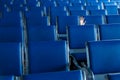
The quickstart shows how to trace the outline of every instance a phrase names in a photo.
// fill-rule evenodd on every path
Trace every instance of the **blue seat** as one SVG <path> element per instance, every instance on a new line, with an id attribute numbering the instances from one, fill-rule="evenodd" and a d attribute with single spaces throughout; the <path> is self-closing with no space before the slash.
<path id="1" fill-rule="evenodd" d="M 66 34 L 66 27 L 70 25 L 79 25 L 79 16 L 59 16 L 58 19 L 58 33 L 61 34 Z"/>
<path id="2" fill-rule="evenodd" d="M 83 16 L 89 15 L 89 11 L 85 10 L 71 10 L 70 13 L 70 15 L 73 15 L 76 16 L 74 15 Z"/>
<path id="3" fill-rule="evenodd" d="M 18 76 L 22 75 L 23 71 L 22 73 L 22 66 L 23 68 L 22 61 L 22 52 L 21 43 L 10 43 L 6 42 L 8 43 L 0 43 L 0 66 L 1 64 L 0 71 L 0 75 L 13 75 Z"/>
<path id="4" fill-rule="evenodd" d="M 105 4 L 105 2 L 108 3 L 110 1 L 108 0 L 99 0 L 100 2 L 104 2 Z"/>
<path id="5" fill-rule="evenodd" d="M 0 80 L 14 80 L 16 78 L 13 76 L 0 76 Z"/>
<path id="6" fill-rule="evenodd" d="M 120 16 L 118 15 L 107 15 L 106 18 L 106 20 L 108 24 L 113 23 L 120 23 Z"/>
<path id="7" fill-rule="evenodd" d="M 55 41 L 57 37 L 56 32 L 55 26 L 50 26 L 38 27 L 34 26 L 32 27 L 28 27 L 27 32 L 28 38 L 28 42 L 33 42 L 38 41 L 36 42 L 41 41 Z"/>
<path id="8" fill-rule="evenodd" d="M 105 6 L 116 6 L 118 4 L 114 1 L 107 1 L 103 2 Z"/>
<path id="9" fill-rule="evenodd" d="M 97 24 L 97 25 L 101 24 L 105 24 L 106 23 L 105 18 L 104 16 L 100 15 L 95 15 L 93 16 L 86 16 L 84 17 L 86 22 L 86 24 Z M 92 20 L 91 21 L 91 19 L 92 19 Z"/>
<path id="10" fill-rule="evenodd" d="M 68 10 L 70 11 L 75 10 L 84 10 L 84 7 L 81 5 L 77 6 L 68 6 Z"/>
<path id="11" fill-rule="evenodd" d="M 120 28 L 120 24 L 103 24 L 105 25 L 101 25 L 99 26 L 100 40 L 114 39 L 120 39 L 120 30 L 119 32 Z"/>
<path id="12" fill-rule="evenodd" d="M 108 80 L 119 80 L 120 78 L 120 73 L 115 73 L 111 74 L 108 74 Z"/>
<path id="13" fill-rule="evenodd" d="M 6 27 L 13 26 L 20 27 L 22 23 L 21 24 L 21 19 L 20 12 L 3 12 L 2 17 L 0 20 L 0 26 L 5 26 Z"/>
<path id="14" fill-rule="evenodd" d="M 10 27 L 12 26 L 8 27 L 1 26 L 0 29 L 0 42 L 22 42 L 23 38 L 22 32 L 23 34 L 22 29 L 23 28 L 15 27 Z"/>
<path id="15" fill-rule="evenodd" d="M 41 26 L 39 27 L 43 26 L 47 26 L 51 23 L 50 22 L 47 16 L 43 16 L 43 17 L 35 15 L 30 15 L 30 16 L 26 18 L 26 24 L 27 28 L 29 26 Z"/>
<path id="16" fill-rule="evenodd" d="M 97 39 L 97 30 L 95 26 L 96 25 L 87 25 L 83 26 L 72 26 L 68 27 L 68 40 L 70 49 L 70 53 L 75 56 L 76 59 L 79 60 L 86 60 L 86 53 L 84 49 L 85 49 L 85 45 L 87 41 L 96 41 Z M 76 51 L 77 50 L 79 51 Z"/>
<path id="17" fill-rule="evenodd" d="M 82 26 L 72 26 L 68 27 L 68 37 L 69 41 L 68 39 L 71 50 L 72 49 L 78 49 L 85 48 L 85 42 L 90 41 L 96 41 L 97 39 L 97 30 L 95 26 L 96 25 L 86 25 Z"/>
<path id="18" fill-rule="evenodd" d="M 58 7 L 52 7 L 50 11 L 50 20 L 52 25 L 56 25 L 57 20 L 57 16 L 67 16 L 68 14 L 67 10 L 66 12 L 66 7 L 60 7 L 62 6 Z"/>
<path id="19" fill-rule="evenodd" d="M 69 4 L 66 0 L 66 2 L 64 1 L 57 1 L 57 6 L 70 6 L 70 2 Z"/>
<path id="20" fill-rule="evenodd" d="M 97 0 L 85 0 L 88 2 L 97 2 Z"/>
<path id="21" fill-rule="evenodd" d="M 90 15 L 107 15 L 107 11 L 105 10 L 90 10 Z"/>
<path id="22" fill-rule="evenodd" d="M 74 80 L 72 79 L 80 80 L 84 80 L 84 76 L 85 77 L 82 70 L 76 70 L 72 71 L 66 71 L 52 72 L 47 73 L 35 74 L 31 74 L 24 76 L 23 75 L 23 80 Z"/>
<path id="23" fill-rule="evenodd" d="M 39 1 L 33 0 L 26 0 L 27 2 L 26 1 L 27 5 L 28 6 L 32 6 L 36 7 L 36 6 L 38 2 Z"/>
<path id="24" fill-rule="evenodd" d="M 87 52 L 88 59 L 87 57 L 88 65 L 88 67 L 92 70 L 94 74 L 100 74 L 115 73 L 120 72 L 120 62 L 119 64 L 120 60 L 120 55 L 119 57 L 120 53 L 119 55 L 120 51 L 119 49 L 120 47 L 120 40 L 111 40 L 107 41 L 108 40 L 104 41 L 98 41 L 88 42 L 87 46 L 86 46 L 88 54 Z"/>
<path id="25" fill-rule="evenodd" d="M 49 72 L 62 71 L 66 70 L 65 71 L 69 69 L 68 65 L 69 63 L 69 54 L 67 52 L 67 47 L 66 42 L 62 41 L 54 41 L 56 42 L 52 41 L 54 42 L 48 41 L 44 41 L 46 42 L 32 42 L 28 44 L 28 63 L 29 61 L 28 66 L 28 70 L 30 74 L 32 73 L 36 73 Z"/>
<path id="26" fill-rule="evenodd" d="M 86 8 L 84 9 L 89 10 L 99 10 L 100 9 L 99 5 L 89 5 L 91 6 L 88 5 L 84 7 Z"/>
<path id="27" fill-rule="evenodd" d="M 118 10 L 117 5 L 106 5 L 105 8 L 107 11 L 108 15 L 117 15 L 118 14 Z"/>
<path id="28" fill-rule="evenodd" d="M 29 7 L 29 10 L 25 12 L 25 16 L 27 17 L 40 16 L 44 16 L 46 13 L 45 7 Z"/>

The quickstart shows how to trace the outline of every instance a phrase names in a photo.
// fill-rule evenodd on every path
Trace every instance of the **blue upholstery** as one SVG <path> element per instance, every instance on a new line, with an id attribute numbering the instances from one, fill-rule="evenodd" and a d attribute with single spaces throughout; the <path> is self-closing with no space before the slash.
<path id="1" fill-rule="evenodd" d="M 70 13 L 72 15 L 84 16 L 89 15 L 89 11 L 85 10 L 71 10 Z"/>
<path id="2" fill-rule="evenodd" d="M 57 5 L 60 6 L 70 6 L 70 4 L 66 1 L 67 2 L 63 1 L 57 1 Z"/>
<path id="3" fill-rule="evenodd" d="M 90 10 L 90 15 L 107 15 L 107 11 L 105 10 Z"/>
<path id="4" fill-rule="evenodd" d="M 0 76 L 0 80 L 14 80 L 15 77 L 13 76 Z"/>
<path id="5" fill-rule="evenodd" d="M 99 10 L 100 9 L 99 5 L 92 5 L 88 6 L 89 5 L 85 6 L 85 9 L 88 10 Z"/>
<path id="6" fill-rule="evenodd" d="M 5 26 L 2 27 L 1 25 L 0 30 L 0 42 L 22 42 L 22 38 L 23 40 L 22 35 L 22 28 L 16 27 L 10 27 L 12 26 L 8 27 L 3 27 Z"/>
<path id="7" fill-rule="evenodd" d="M 120 55 L 119 57 L 120 49 L 119 51 L 120 47 L 120 40 L 113 40 L 109 41 L 99 41 L 89 42 L 87 47 L 88 49 L 87 53 L 88 57 L 88 67 L 92 70 L 94 74 L 104 74 L 111 73 L 120 72 L 120 62 L 119 64 L 120 60 Z"/>
<path id="8" fill-rule="evenodd" d="M 44 26 L 46 27 L 33 26 L 34 27 L 29 27 L 28 30 L 28 34 L 27 32 L 28 36 L 28 42 L 35 41 L 52 41 L 56 40 L 56 35 L 57 37 L 56 32 L 55 26 Z"/>
<path id="9" fill-rule="evenodd" d="M 96 15 L 92 16 L 86 16 L 84 17 L 86 22 L 86 24 L 105 24 L 106 23 L 104 17 L 105 16 L 99 15 Z M 92 20 L 91 21 L 91 19 L 92 19 Z"/>
<path id="10" fill-rule="evenodd" d="M 70 25 L 79 25 L 79 16 L 59 16 L 58 19 L 58 33 L 63 34 L 67 33 L 66 32 L 66 27 Z"/>
<path id="11" fill-rule="evenodd" d="M 43 16 L 45 14 L 45 10 L 44 7 L 32 7 L 28 9 L 30 10 L 26 12 L 25 11 L 25 16 L 28 17 L 39 16 Z"/>
<path id="12" fill-rule="evenodd" d="M 59 16 L 67 16 L 69 14 L 65 11 L 52 11 L 51 14 L 51 19 L 50 17 L 51 23 L 52 25 L 56 25 L 58 15 Z"/>
<path id="13" fill-rule="evenodd" d="M 108 24 L 113 23 L 120 23 L 120 16 L 118 15 L 107 15 L 106 18 Z"/>
<path id="14" fill-rule="evenodd" d="M 30 16 L 26 18 L 26 25 L 29 26 L 45 26 L 49 25 L 49 21 L 47 16 L 42 17 L 40 16 L 34 15 L 30 15 Z"/>
<path id="15" fill-rule="evenodd" d="M 69 58 L 68 60 L 69 54 L 67 52 L 67 46 L 65 42 L 63 41 L 59 41 L 53 42 L 47 41 L 49 42 L 45 41 L 47 42 L 40 42 L 32 43 L 32 42 L 28 44 L 28 58 L 29 64 L 28 62 L 29 66 L 28 64 L 29 68 L 29 73 L 36 73 L 49 72 L 60 71 L 64 70 L 68 70 Z"/>
<path id="16" fill-rule="evenodd" d="M 69 6 L 68 9 L 69 11 L 76 10 L 83 10 L 85 8 L 81 5 L 77 6 Z"/>
<path id="17" fill-rule="evenodd" d="M 13 26 L 20 27 L 21 25 L 21 20 L 20 13 L 18 12 L 3 12 L 3 15 L 1 16 L 3 16 L 1 20 L 0 18 L 0 26 L 7 26 L 5 27 Z"/>
<path id="18" fill-rule="evenodd" d="M 0 43 L 0 75 L 16 75 L 18 76 L 22 75 L 22 54 L 21 43 Z"/>
<path id="19" fill-rule="evenodd" d="M 119 80 L 120 78 L 120 73 L 115 73 L 111 74 L 108 74 L 108 80 Z"/>
<path id="20" fill-rule="evenodd" d="M 107 9 L 108 15 L 113 15 L 118 14 L 118 12 L 117 5 L 109 5 L 105 6 L 106 11 Z"/>
<path id="21" fill-rule="evenodd" d="M 120 30 L 119 32 L 120 28 L 120 24 L 103 24 L 105 25 L 100 25 L 99 30 L 100 34 L 100 38 L 101 40 L 114 39 L 120 39 Z"/>
<path id="22" fill-rule="evenodd" d="M 84 80 L 83 72 L 80 70 L 76 70 L 72 71 L 65 71 L 53 72 L 38 74 L 33 74 L 27 75 L 23 77 L 23 80 L 75 80 L 73 79 L 80 80 Z"/>
<path id="23" fill-rule="evenodd" d="M 38 1 L 34 0 L 25 0 L 27 1 L 27 5 L 36 7 Z"/>
<path id="24" fill-rule="evenodd" d="M 97 31 L 95 25 L 85 25 L 83 26 L 72 26 L 68 27 L 68 32 L 69 40 L 69 44 L 71 49 L 76 49 L 85 48 L 85 42 L 90 41 L 96 41 L 97 39 Z"/>

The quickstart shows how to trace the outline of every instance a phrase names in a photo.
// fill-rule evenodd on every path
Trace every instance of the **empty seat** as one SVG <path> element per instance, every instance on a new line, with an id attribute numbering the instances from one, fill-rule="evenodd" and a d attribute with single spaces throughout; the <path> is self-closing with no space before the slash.
<path id="1" fill-rule="evenodd" d="M 116 39 L 120 39 L 120 30 L 119 32 L 120 28 L 120 24 L 103 24 L 105 25 L 101 25 L 99 26 L 100 40 Z"/>
<path id="2" fill-rule="evenodd" d="M 69 11 L 76 10 L 84 10 L 84 7 L 81 5 L 77 6 L 69 6 L 68 9 Z"/>
<path id="3" fill-rule="evenodd" d="M 15 80 L 15 77 L 13 76 L 0 76 L 0 80 Z"/>
<path id="4" fill-rule="evenodd" d="M 120 73 L 115 73 L 111 74 L 108 74 L 108 80 L 119 80 L 120 78 Z"/>
<path id="5" fill-rule="evenodd" d="M 23 72 L 22 71 L 23 64 L 22 63 L 22 53 L 23 51 L 22 50 L 21 43 L 0 43 L 0 66 L 1 64 L 0 71 L 0 75 L 14 75 L 18 76 L 22 75 Z"/>
<path id="6" fill-rule="evenodd" d="M 105 8 L 107 11 L 108 15 L 117 15 L 118 13 L 117 5 L 109 5 L 105 6 Z"/>
<path id="7" fill-rule="evenodd" d="M 105 10 L 90 10 L 90 15 L 107 15 L 107 11 Z"/>
<path id="8" fill-rule="evenodd" d="M 105 24 L 106 23 L 105 18 L 104 16 L 100 15 L 96 15 L 92 16 L 86 16 L 84 17 L 86 22 L 85 24 Z"/>
<path id="9" fill-rule="evenodd" d="M 27 17 L 38 16 L 44 16 L 46 14 L 46 10 L 45 9 L 47 8 L 43 7 L 29 7 L 29 10 L 25 12 L 25 16 Z"/>
<path id="10" fill-rule="evenodd" d="M 61 34 L 66 34 L 66 27 L 70 25 L 79 25 L 79 16 L 59 16 L 58 19 L 58 33 Z"/>
<path id="11" fill-rule="evenodd" d="M 90 41 L 96 41 L 97 39 L 97 30 L 95 26 L 96 25 L 86 25 L 82 26 L 72 26 L 68 27 L 68 37 L 69 41 L 68 39 L 71 50 L 72 49 L 76 49 L 85 48 L 85 42 Z"/>
<path id="12" fill-rule="evenodd" d="M 7 27 L 11 26 L 20 27 L 22 25 L 21 20 L 20 12 L 3 12 L 2 17 L 0 20 L 0 26 L 4 26 Z"/>
<path id="13" fill-rule="evenodd" d="M 11 26 L 13 27 L 9 26 L 9 27 L 0 26 L 0 42 L 22 42 L 23 40 L 23 35 L 22 32 L 23 34 L 22 29 L 21 27 L 15 27 Z"/>
<path id="14" fill-rule="evenodd" d="M 85 50 L 83 50 L 81 49 L 85 49 L 86 42 L 89 41 L 96 41 L 97 39 L 97 30 L 95 25 L 87 25 L 83 26 L 72 26 L 68 27 L 68 43 L 69 41 L 70 52 L 71 54 L 74 53 L 73 55 L 76 56 L 77 59 L 80 60 L 86 60 L 86 54 Z M 75 54 L 76 53 L 78 54 Z"/>
<path id="15" fill-rule="evenodd" d="M 52 41 L 56 40 L 57 37 L 56 32 L 55 26 L 46 26 L 42 27 L 36 26 L 32 26 L 34 27 L 30 27 L 27 29 L 28 41 L 29 42 L 43 41 Z"/>
<path id="16" fill-rule="evenodd" d="M 40 27 L 44 26 L 48 26 L 50 23 L 49 18 L 46 16 L 43 17 L 35 15 L 30 15 L 30 16 L 26 18 L 26 25 L 27 27 L 32 26 L 40 26 Z"/>
<path id="17" fill-rule="evenodd" d="M 119 57 L 120 53 L 119 55 L 120 51 L 119 49 L 120 47 L 120 40 L 111 40 L 107 41 L 107 40 L 105 41 L 98 41 L 90 42 L 88 43 L 86 49 L 87 47 L 87 50 L 88 54 L 87 52 L 88 59 L 87 57 L 88 63 L 88 67 L 92 70 L 94 74 L 100 74 L 115 73 L 120 72 L 120 67 L 119 69 L 120 65 L 119 63 L 120 59 L 120 55 Z"/>
<path id="18" fill-rule="evenodd" d="M 53 72 L 38 74 L 31 74 L 24 76 L 23 75 L 23 80 L 74 80 L 72 79 L 80 80 L 84 80 L 85 76 L 82 70 L 77 70 L 73 71 L 65 71 Z"/>
<path id="19" fill-rule="evenodd" d="M 118 15 L 107 15 L 106 18 L 106 20 L 108 24 L 113 23 L 120 23 L 120 16 Z"/>
<path id="20" fill-rule="evenodd" d="M 68 14 L 67 10 L 66 12 L 66 7 L 61 6 L 59 7 L 52 7 L 50 10 L 50 20 L 52 25 L 56 25 L 57 20 L 57 16 L 67 16 Z"/>
<path id="21" fill-rule="evenodd" d="M 33 73 L 37 73 L 48 72 L 61 71 L 65 70 L 65 71 L 69 69 L 69 54 L 67 52 L 67 47 L 66 42 L 62 41 L 54 41 L 56 42 L 52 41 L 54 42 L 48 41 L 43 42 L 45 41 L 41 42 L 32 42 L 28 44 L 28 70 L 30 74 Z"/>
<path id="22" fill-rule="evenodd" d="M 89 10 L 99 10 L 100 8 L 100 6 L 98 5 L 89 5 L 91 6 L 88 5 L 84 7 L 86 8 L 84 9 Z"/>
<path id="23" fill-rule="evenodd" d="M 71 10 L 70 13 L 70 15 L 74 15 L 83 16 L 89 15 L 89 11 L 85 10 Z"/>

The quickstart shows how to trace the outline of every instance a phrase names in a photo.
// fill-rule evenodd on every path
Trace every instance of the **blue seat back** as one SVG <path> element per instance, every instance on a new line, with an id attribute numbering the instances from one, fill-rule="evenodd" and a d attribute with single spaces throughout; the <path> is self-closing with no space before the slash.
<path id="1" fill-rule="evenodd" d="M 105 25 L 100 25 L 99 30 L 100 34 L 100 38 L 101 40 L 114 39 L 120 39 L 120 30 L 119 32 L 120 28 L 120 24 L 103 24 Z"/>
<path id="2" fill-rule="evenodd" d="M 108 15 L 117 15 L 118 13 L 117 5 L 109 5 L 105 6 L 105 8 L 107 11 Z"/>
<path id="3" fill-rule="evenodd" d="M 102 74 L 111 73 L 120 72 L 120 67 L 119 69 L 120 65 L 120 62 L 119 64 L 120 60 L 120 55 L 119 57 L 120 49 L 119 51 L 120 47 L 120 40 L 113 40 L 109 41 L 99 41 L 89 42 L 87 48 L 87 50 L 88 54 L 87 52 L 88 60 L 88 67 L 92 70 L 94 74 Z"/>
<path id="4" fill-rule="evenodd" d="M 2 18 L 0 20 L 0 26 L 10 27 L 9 26 L 21 27 L 21 19 L 20 12 L 3 12 Z"/>
<path id="5" fill-rule="evenodd" d="M 66 32 L 66 27 L 70 25 L 79 25 L 79 16 L 59 16 L 58 19 L 58 33 L 63 34 L 67 33 Z"/>
<path id="6" fill-rule="evenodd" d="M 97 39 L 97 30 L 95 25 L 86 25 L 82 26 L 72 26 L 68 27 L 68 33 L 69 45 L 71 49 L 78 49 L 85 48 L 85 43 L 88 41 L 96 41 Z"/>
<path id="7" fill-rule="evenodd" d="M 31 42 L 34 41 L 32 42 L 37 41 L 52 41 L 56 40 L 57 34 L 56 36 L 56 31 L 55 26 L 48 26 L 42 27 L 36 26 L 38 27 L 35 26 L 33 27 L 28 27 L 28 34 L 27 32 L 28 36 L 28 42 Z"/>
<path id="8" fill-rule="evenodd" d="M 22 52 L 21 43 L 0 43 L 0 54 L 1 52 L 0 57 L 0 66 L 1 64 L 0 71 L 0 75 L 13 75 L 18 76 L 22 75 Z"/>
<path id="9" fill-rule="evenodd" d="M 89 5 L 91 6 L 88 5 L 84 7 L 86 8 L 84 9 L 89 10 L 99 10 L 100 9 L 99 5 Z"/>
<path id="10" fill-rule="evenodd" d="M 70 13 L 70 15 L 74 15 L 83 16 L 89 15 L 89 11 L 85 10 L 71 10 Z"/>
<path id="11" fill-rule="evenodd" d="M 27 27 L 32 26 L 48 26 L 50 22 L 47 16 L 42 16 L 44 17 L 35 15 L 31 15 L 27 17 L 26 20 L 26 25 Z"/>
<path id="12" fill-rule="evenodd" d="M 54 41 L 56 42 L 52 41 L 54 42 L 48 41 L 44 42 L 38 42 L 34 43 L 36 42 L 32 43 L 32 42 L 28 44 L 28 58 L 29 64 L 28 62 L 29 70 L 28 68 L 30 74 L 31 73 L 36 73 L 49 72 L 60 71 L 64 70 L 68 70 L 69 68 L 68 69 L 69 59 L 69 54 L 67 52 L 67 46 L 65 42 L 63 41 Z"/>
<path id="13" fill-rule="evenodd" d="M 90 10 L 90 15 L 107 15 L 107 11 L 105 10 Z"/>
<path id="14" fill-rule="evenodd" d="M 107 15 L 106 18 L 108 24 L 113 23 L 120 23 L 120 16 L 118 15 Z"/>
<path id="15" fill-rule="evenodd" d="M 0 80 L 14 80 L 15 77 L 13 76 L 0 76 Z"/>
<path id="16" fill-rule="evenodd" d="M 33 74 L 27 75 L 23 77 L 23 80 L 41 80 L 39 79 L 44 80 L 74 80 L 72 79 L 80 80 L 84 80 L 83 72 L 80 70 L 77 70 L 73 71 L 65 71 L 53 72 L 38 74 Z"/>
<path id="17" fill-rule="evenodd" d="M 22 42 L 23 38 L 22 32 L 22 28 L 20 27 L 6 27 L 2 26 L 4 27 L 0 27 L 0 42 Z"/>
<path id="18" fill-rule="evenodd" d="M 86 16 L 84 17 L 86 22 L 86 24 L 105 24 L 106 23 L 105 20 L 104 16 L 100 15 L 96 15 L 92 16 Z"/>
<path id="19" fill-rule="evenodd" d="M 120 78 L 120 73 L 115 73 L 111 74 L 108 74 L 108 80 L 119 80 Z"/>

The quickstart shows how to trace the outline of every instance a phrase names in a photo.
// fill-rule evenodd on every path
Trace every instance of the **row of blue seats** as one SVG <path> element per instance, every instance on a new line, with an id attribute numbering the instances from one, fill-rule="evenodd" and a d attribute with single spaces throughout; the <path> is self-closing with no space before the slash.
<path id="1" fill-rule="evenodd" d="M 1 63 L 0 71 L 0 75 L 4 77 L 0 77 L 0 79 L 10 80 L 8 78 L 14 79 L 13 76 L 10 77 L 10 75 L 19 76 L 18 77 L 23 75 L 26 74 L 25 76 L 25 80 L 34 80 L 33 79 L 36 78 L 37 80 L 37 77 L 32 76 L 35 77 L 32 79 L 29 75 L 30 74 L 36 74 L 46 72 L 46 73 L 44 74 L 51 75 L 49 76 L 53 75 L 53 77 L 51 77 L 56 79 L 57 78 L 60 76 L 64 76 L 70 78 L 68 77 L 72 78 L 73 76 L 70 77 L 64 75 L 73 75 L 75 74 L 71 74 L 75 72 L 78 77 L 80 77 L 77 79 L 85 80 L 82 78 L 83 74 L 81 71 L 73 71 L 73 72 L 69 71 L 70 67 L 70 63 L 68 49 L 66 48 L 68 48 L 65 41 L 51 41 L 53 42 L 47 41 L 43 41 L 45 42 L 32 42 L 28 44 L 28 48 L 27 59 L 25 59 L 25 62 L 28 64 L 25 64 L 24 64 L 22 54 L 23 56 L 23 52 L 22 48 L 21 43 L 13 42 L 15 43 L 0 43 L 0 48 L 1 46 L 0 53 L 1 51 L 0 58 L 0 65 Z M 25 72 L 23 68 L 26 65 L 27 71 L 27 73 L 23 73 Z M 60 74 L 64 74 L 65 73 L 67 74 L 63 75 L 59 75 L 55 78 L 55 77 L 54 75 Z M 57 73 L 50 73 L 48 74 L 47 72 L 55 72 L 58 71 Z M 60 71 L 65 71 L 63 72 L 58 72 Z M 43 75 L 40 77 L 38 76 L 40 79 Z M 6 76 L 7 76 L 9 77 L 5 77 Z M 7 56 L 7 60 L 6 58 Z M 48 79 L 47 77 L 46 79 Z M 62 80 L 62 77 L 61 78 Z"/>
<path id="2" fill-rule="evenodd" d="M 76 59 L 80 61 L 83 60 L 85 61 L 86 59 L 86 52 L 85 50 L 86 42 L 91 41 L 106 40 L 116 39 L 120 39 L 120 35 L 119 37 L 120 33 L 119 35 L 120 24 L 103 24 L 105 25 L 100 25 L 99 27 L 94 25 L 90 25 L 78 26 L 72 26 L 68 27 L 68 33 L 67 37 L 68 35 L 68 40 L 70 51 L 70 52 Z"/>
<path id="3" fill-rule="evenodd" d="M 67 79 L 72 80 L 74 79 L 79 80 L 85 80 L 84 77 L 85 77 L 83 71 L 79 70 L 75 70 L 77 71 L 66 71 L 54 72 L 42 73 L 36 74 L 32 74 L 26 75 L 22 77 L 22 80 L 49 80 L 47 79 L 52 80 L 57 80 L 55 79 L 60 80 L 69 80 Z M 18 80 L 20 79 L 15 79 L 15 76 L 0 76 L 0 79 L 3 80 Z"/>
<path id="4" fill-rule="evenodd" d="M 27 75 L 23 76 L 23 80 L 27 80 L 40 79 L 38 78 L 47 80 L 49 78 L 45 76 L 49 76 L 50 79 L 54 79 L 58 78 L 63 79 L 72 78 L 72 77 L 74 78 L 76 72 L 76 78 L 83 80 L 85 80 L 85 74 L 84 76 L 82 72 L 80 72 L 85 70 L 81 68 L 81 70 L 81 71 L 74 71 L 68 71 L 69 67 L 69 61 L 68 54 L 65 48 L 67 48 L 64 41 L 59 41 L 61 42 L 46 42 L 30 43 L 28 49 L 28 60 L 29 58 L 28 65 L 29 65 L 28 68 L 29 70 Z M 95 78 L 97 78 L 96 76 L 100 74 L 106 75 L 110 75 L 109 76 L 110 80 L 114 80 L 115 74 L 108 74 L 111 73 L 117 73 L 120 71 L 119 68 L 119 60 L 120 62 L 119 54 L 120 40 L 107 40 L 103 41 L 94 41 L 88 42 L 86 46 L 87 58 L 88 61 L 86 62 L 88 63 L 87 68 L 91 70 L 90 72 L 91 72 L 95 73 L 91 76 L 95 76 Z M 20 43 L 2 43 L 0 44 L 1 48 L 1 56 L 0 61 L 2 61 L 0 71 L 1 69 L 1 75 L 21 75 L 22 73 L 22 63 L 20 55 L 21 55 L 21 47 Z M 65 70 L 64 72 L 48 73 L 47 72 L 61 71 L 64 70 Z M 6 56 L 10 56 L 6 58 Z M 47 73 L 43 73 L 41 72 L 45 72 Z M 72 74 L 73 72 L 75 74 Z M 71 76 L 68 75 L 70 75 L 71 73 Z M 118 74 L 117 76 L 119 77 Z M 7 47 L 7 51 L 6 49 Z M 53 78 L 52 76 L 53 74 Z M 49 50 L 46 50 L 47 49 Z M 2 54 L 3 53 L 5 54 Z M 42 74 L 39 74 L 40 73 Z M 63 74 L 65 75 L 62 75 Z M 63 76 L 65 77 L 62 77 Z"/>
<path id="5" fill-rule="evenodd" d="M 39 2 L 41 3 L 39 4 L 45 5 L 54 5 L 55 2 L 59 4 L 60 5 L 66 5 L 70 3 L 92 3 L 90 2 L 94 3 L 97 2 L 95 3 L 100 2 L 108 3 L 112 4 L 116 2 L 120 2 L 119 0 L 105 0 L 107 1 L 103 0 L 104 1 L 96 0 L 88 1 L 90 0 L 86 1 L 88 0 L 48 0 L 47 2 L 44 0 L 30 0 L 32 1 L 26 0 L 20 0 L 22 1 L 16 0 L 8 0 L 10 1 L 6 0 L 8 1 L 4 0 L 1 0 L 1 4 L 5 4 L 14 5 L 12 4 L 16 5 L 21 4 L 26 4 L 33 5 L 38 3 Z M 18 3 L 17 4 L 17 2 L 18 2 Z M 52 4 L 52 3 L 53 3 L 54 4 Z"/>
<path id="6" fill-rule="evenodd" d="M 114 13 L 113 14 L 118 14 L 118 10 L 119 10 L 117 7 L 117 5 L 109 5 L 105 6 L 101 4 L 102 5 L 92 5 L 84 6 L 80 5 L 76 6 L 58 6 L 60 7 L 64 7 L 68 8 L 68 11 L 71 11 L 71 7 L 73 10 L 106 10 L 108 13 L 109 15 L 111 13 L 112 14 L 110 11 L 110 8 Z M 31 7 L 27 6 L 29 7 L 25 6 L 27 7 L 19 7 L 21 8 L 17 7 L 6 7 L 8 8 L 4 7 L 6 8 L 2 7 L 4 8 L 1 7 L 0 11 L 8 11 L 6 12 L 15 11 L 23 11 L 24 12 L 32 10 L 30 9 L 34 10 L 35 8 L 42 8 L 46 7 L 46 10 L 49 11 L 51 11 L 49 9 L 51 8 L 46 6 L 40 7 Z M 56 7 L 50 7 L 53 8 L 58 8 Z M 48 13 L 45 14 L 50 15 Z M 60 8 L 59 7 L 59 9 L 60 9 Z M 39 10 L 40 10 L 41 9 L 39 9 Z"/>

